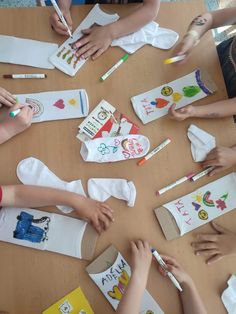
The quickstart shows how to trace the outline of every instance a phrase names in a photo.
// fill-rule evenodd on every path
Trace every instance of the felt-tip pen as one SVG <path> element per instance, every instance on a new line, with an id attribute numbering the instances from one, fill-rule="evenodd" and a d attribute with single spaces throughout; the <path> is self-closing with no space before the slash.
<path id="1" fill-rule="evenodd" d="M 62 23 L 67 29 L 68 33 L 71 38 L 73 37 L 70 29 L 68 26 L 68 25 L 59 7 L 57 4 L 58 3 L 54 0 L 51 0 L 51 2 L 54 8 Z"/>
<path id="2" fill-rule="evenodd" d="M 167 59 L 164 60 L 164 64 L 171 64 L 185 59 L 186 55 L 179 55 L 181 56 L 177 56 Z"/>
<path id="3" fill-rule="evenodd" d="M 47 78 L 47 75 L 45 74 L 5 74 L 4 73 L 3 78 L 8 79 L 40 79 Z"/>
<path id="4" fill-rule="evenodd" d="M 172 282 L 179 291 L 182 292 L 183 290 L 179 283 L 173 274 L 169 271 L 168 272 L 168 268 L 166 264 L 160 255 L 156 250 L 157 249 L 151 249 L 153 255 L 163 270 L 165 270 L 167 275 Z"/>
<path id="5" fill-rule="evenodd" d="M 127 52 L 120 60 L 107 71 L 104 75 L 100 77 L 100 81 L 104 81 L 124 62 L 128 59 L 129 55 Z"/>

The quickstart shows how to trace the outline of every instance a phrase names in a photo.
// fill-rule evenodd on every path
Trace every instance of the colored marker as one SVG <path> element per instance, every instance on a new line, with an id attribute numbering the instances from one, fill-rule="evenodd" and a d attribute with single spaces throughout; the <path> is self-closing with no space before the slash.
<path id="1" fill-rule="evenodd" d="M 143 165 L 146 161 L 152 157 L 166 146 L 172 141 L 168 138 L 164 141 L 158 146 L 143 158 L 138 162 L 139 167 L 140 166 Z"/>
<path id="2" fill-rule="evenodd" d="M 179 179 L 173 183 L 163 188 L 156 192 L 156 195 L 160 195 L 179 185 L 192 178 L 195 174 L 196 173 L 191 173 Z"/>
<path id="3" fill-rule="evenodd" d="M 212 165 L 211 167 L 209 167 L 201 172 L 195 175 L 191 178 L 191 181 L 195 181 L 194 182 L 199 179 L 211 172 L 214 168 Z"/>
<path id="4" fill-rule="evenodd" d="M 83 116 L 84 114 L 84 105 L 82 95 L 82 93 L 83 92 L 79 91 L 80 98 L 81 110 Z"/>
<path id="5" fill-rule="evenodd" d="M 157 249 L 151 249 L 153 255 L 163 270 L 165 270 L 167 275 L 172 282 L 178 290 L 182 292 L 183 290 L 179 283 L 173 274 L 169 271 L 168 272 L 168 268 L 166 264 L 160 255 L 156 250 Z"/>
<path id="6" fill-rule="evenodd" d="M 177 56 L 167 59 L 164 60 L 164 64 L 169 64 L 177 62 L 182 60 L 185 59 L 186 55 L 180 55 L 182 56 Z"/>
<path id="7" fill-rule="evenodd" d="M 4 73 L 3 78 L 10 79 L 35 79 L 33 78 L 37 79 L 40 79 L 47 78 L 47 75 L 45 74 L 5 74 Z"/>
<path id="8" fill-rule="evenodd" d="M 126 54 L 114 65 L 102 76 L 100 77 L 100 81 L 105 81 L 119 66 L 128 59 L 129 55 L 128 53 Z"/>
<path id="9" fill-rule="evenodd" d="M 68 33 L 71 38 L 73 37 L 70 29 L 69 28 L 67 23 L 59 7 L 58 6 L 56 1 L 55 0 L 51 0 L 51 2 L 60 19 L 62 23 L 67 29 Z"/>
<path id="10" fill-rule="evenodd" d="M 10 117 L 14 118 L 15 117 L 21 112 L 21 108 L 15 110 L 10 112 L 9 115 Z"/>

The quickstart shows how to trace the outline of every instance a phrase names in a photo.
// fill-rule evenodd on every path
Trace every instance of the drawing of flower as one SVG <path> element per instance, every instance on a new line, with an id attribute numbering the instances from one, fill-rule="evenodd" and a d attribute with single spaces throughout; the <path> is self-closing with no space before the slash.
<path id="1" fill-rule="evenodd" d="M 105 143 L 101 143 L 99 147 L 98 146 L 98 151 L 103 155 L 111 153 L 110 152 L 109 148 L 107 147 Z"/>
<path id="2" fill-rule="evenodd" d="M 228 207 L 226 206 L 225 202 L 220 199 L 216 201 L 217 205 L 217 208 L 221 208 L 219 209 L 223 210 Z"/>

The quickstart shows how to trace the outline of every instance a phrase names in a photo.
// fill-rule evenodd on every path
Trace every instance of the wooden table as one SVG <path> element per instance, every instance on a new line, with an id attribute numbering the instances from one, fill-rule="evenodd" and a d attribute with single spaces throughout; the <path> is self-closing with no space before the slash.
<path id="1" fill-rule="evenodd" d="M 172 137 L 172 144 L 142 167 L 137 167 L 135 160 L 108 164 L 84 163 L 80 155 L 80 143 L 75 137 L 80 119 L 34 124 L 25 132 L 0 146 L 0 184 L 13 184 L 18 183 L 15 172 L 17 163 L 30 155 L 40 159 L 63 180 L 83 179 L 85 189 L 88 177 L 122 177 L 134 181 L 137 189 L 137 200 L 134 208 L 128 208 L 124 202 L 112 198 L 107 202 L 115 209 L 115 222 L 108 231 L 100 237 L 96 250 L 96 257 L 112 242 L 117 247 L 126 259 L 130 261 L 129 240 L 134 239 L 148 239 L 152 245 L 162 252 L 176 257 L 194 279 L 209 313 L 220 314 L 225 312 L 220 296 L 230 274 L 235 271 L 235 258 L 227 258 L 209 267 L 204 262 L 203 258 L 194 256 L 190 243 L 196 233 L 212 231 L 209 224 L 196 231 L 170 242 L 166 242 L 152 209 L 191 191 L 209 182 L 208 177 L 191 184 L 187 182 L 160 197 L 155 197 L 155 191 L 194 170 L 200 170 L 200 166 L 193 163 L 186 133 L 189 123 L 194 123 L 216 136 L 218 144 L 228 146 L 234 144 L 236 132 L 231 118 L 218 120 L 190 119 L 181 123 L 173 121 L 165 117 L 143 127 L 130 106 L 130 97 L 168 82 L 189 73 L 199 66 L 207 70 L 214 79 L 218 87 L 217 94 L 197 102 L 203 104 L 226 98 L 225 89 L 212 36 L 209 32 L 194 51 L 188 63 L 181 67 L 163 65 L 163 60 L 171 55 L 171 51 L 163 51 L 147 46 L 141 49 L 134 55 L 108 79 L 101 84 L 98 78 L 125 53 L 119 48 L 111 48 L 95 62 L 88 61 L 74 78 L 69 77 L 57 70 L 42 71 L 21 66 L 1 64 L 1 73 L 30 73 L 44 72 L 48 74 L 48 78 L 44 80 L 0 80 L 0 85 L 13 93 L 28 93 L 44 91 L 83 88 L 87 90 L 92 108 L 96 106 L 101 99 L 105 99 L 140 125 L 140 132 L 149 137 L 152 148 L 168 137 Z M 81 286 L 96 314 L 113 313 L 112 308 L 88 276 L 84 269 L 88 262 L 53 253 L 34 250 L 5 243 L 0 243 L 1 256 L 0 261 L 0 308 L 14 314 L 38 314 L 76 287 Z M 45 41 L 62 43 L 64 39 L 53 32 L 49 26 L 48 19 L 51 9 L 47 8 L 39 8 L 21 9 L 0 9 L 1 34 L 16 36 Z M 203 1 L 182 3 L 162 3 L 157 20 L 160 25 L 177 31 L 182 36 L 192 18 L 205 10 Z M 177 291 L 169 280 L 162 279 L 153 262 L 151 269 L 147 288 L 167 314 L 181 314 L 181 306 Z M 82 6 L 71 9 L 75 26 L 89 13 L 91 6 Z M 217 220 L 225 226 L 236 231 L 235 212 L 231 212 Z M 106 6 L 106 9 L 112 9 L 123 16 L 136 6 Z M 54 207 L 51 211 L 58 212 Z"/>

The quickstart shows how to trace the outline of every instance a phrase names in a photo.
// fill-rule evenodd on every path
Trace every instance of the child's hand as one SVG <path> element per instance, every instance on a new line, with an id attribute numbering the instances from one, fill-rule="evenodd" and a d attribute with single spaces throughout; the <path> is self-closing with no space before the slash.
<path id="1" fill-rule="evenodd" d="M 149 271 L 152 259 L 152 255 L 150 246 L 148 242 L 139 240 L 135 242 L 131 241 L 132 258 L 131 261 L 132 276 L 137 276 L 142 284 L 146 285 Z"/>
<path id="2" fill-rule="evenodd" d="M 14 96 L 10 93 L 4 89 L 0 87 L 0 106 L 1 108 L 1 104 L 5 105 L 9 107 L 11 107 L 16 104 L 16 100 L 15 96 Z"/>
<path id="3" fill-rule="evenodd" d="M 82 59 L 86 59 L 90 57 L 91 56 L 93 61 L 94 60 L 99 57 L 102 53 L 106 51 L 111 44 L 112 40 L 112 36 L 111 35 L 109 26 L 103 26 L 93 25 L 93 26 L 89 28 L 82 31 L 84 35 L 74 46 L 78 49 L 76 53 L 76 55 Z"/>
<path id="4" fill-rule="evenodd" d="M 206 264 L 211 264 L 219 260 L 223 257 L 227 255 L 231 255 L 236 254 L 236 234 L 222 227 L 214 222 L 210 223 L 216 232 L 217 230 L 217 234 L 199 234 L 197 237 L 197 241 L 191 244 L 195 251 L 195 255 L 207 256 Z"/>
<path id="5" fill-rule="evenodd" d="M 64 26 L 56 12 L 54 12 L 50 17 L 50 23 L 53 29 L 59 34 L 67 36 L 69 35 L 68 32 L 67 28 Z M 72 31 L 73 24 L 71 16 L 70 11 L 64 11 L 66 12 L 61 11 L 65 19 L 70 30 Z"/>
<path id="6" fill-rule="evenodd" d="M 192 283 L 192 280 L 190 276 L 186 273 L 182 267 L 174 258 L 167 256 L 161 255 L 162 258 L 166 264 L 168 269 L 176 278 L 179 282 L 179 283 L 183 283 L 188 284 Z M 163 276 L 167 276 L 166 272 L 163 268 L 159 266 L 159 270 L 160 272 Z"/>
<path id="7" fill-rule="evenodd" d="M 176 104 L 173 104 L 169 109 L 168 114 L 170 118 L 179 121 L 181 121 L 194 116 L 194 107 L 190 105 L 187 106 L 176 110 Z"/>
<path id="8" fill-rule="evenodd" d="M 189 35 L 186 35 L 182 40 L 175 48 L 173 53 L 173 57 L 182 55 L 186 55 L 186 57 L 182 60 L 175 63 L 177 66 L 177 64 L 180 65 L 185 64 L 188 59 L 191 52 L 196 44 L 196 41 L 193 36 Z"/>
<path id="9" fill-rule="evenodd" d="M 234 148 L 221 147 L 217 147 L 215 148 L 209 152 L 205 160 L 202 164 L 203 168 L 208 168 L 206 167 L 214 166 L 215 168 L 211 171 L 209 175 L 211 176 L 232 166 L 236 163 L 236 149 Z"/>
<path id="10" fill-rule="evenodd" d="M 100 202 L 80 195 L 78 197 L 76 194 L 76 197 L 73 202 L 72 206 L 75 210 L 80 218 L 89 222 L 95 229 L 100 235 L 102 231 L 103 231 L 107 230 L 112 222 L 114 221 L 113 214 L 113 210 L 105 203 Z"/>

